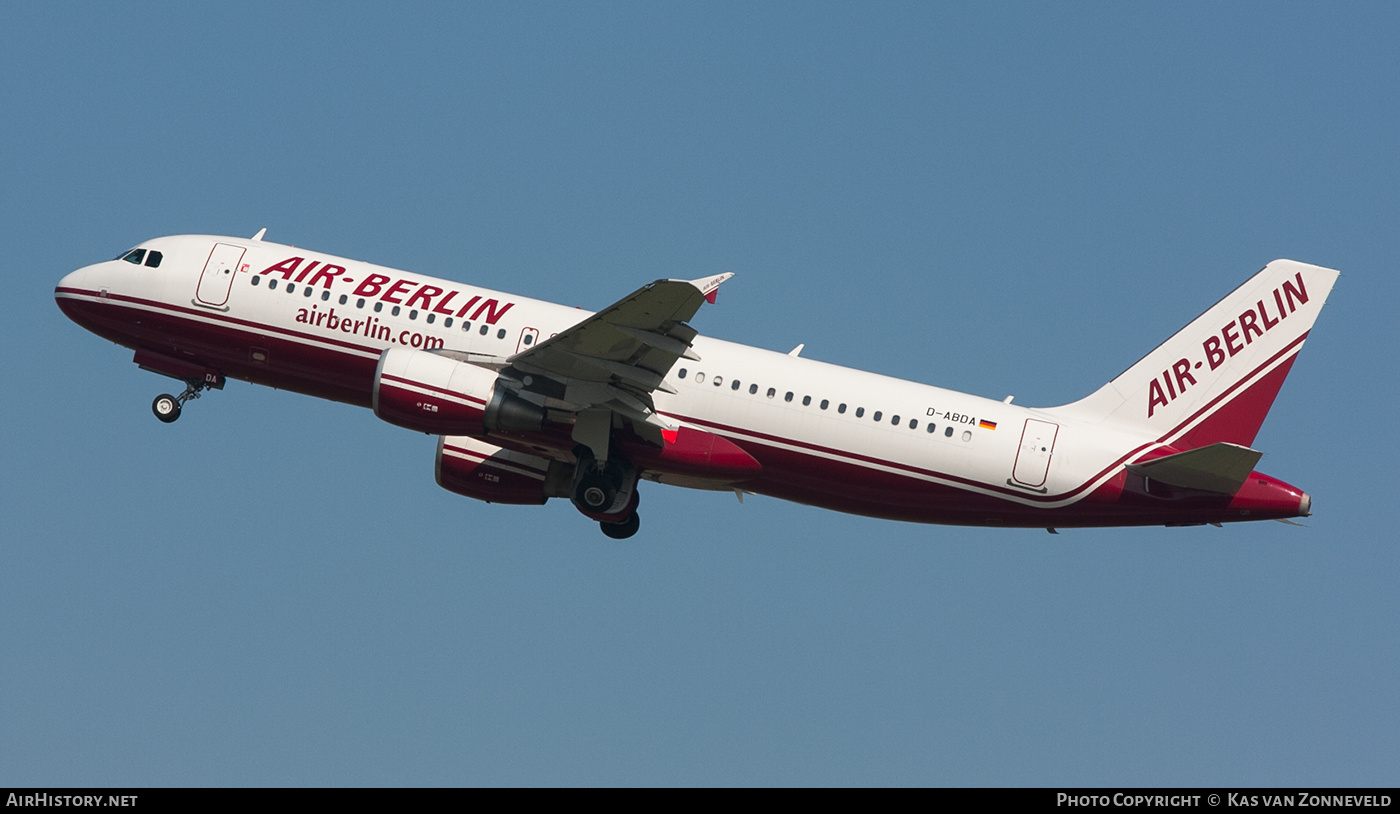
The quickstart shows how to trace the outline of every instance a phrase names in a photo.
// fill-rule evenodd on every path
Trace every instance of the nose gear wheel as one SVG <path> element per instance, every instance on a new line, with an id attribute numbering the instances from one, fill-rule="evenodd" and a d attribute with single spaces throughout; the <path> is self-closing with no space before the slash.
<path id="1" fill-rule="evenodd" d="M 152 403 L 152 411 L 157 418 L 164 423 L 172 423 L 180 417 L 183 404 L 187 401 L 199 398 L 203 390 L 210 386 L 201 379 L 185 379 L 186 389 L 178 396 L 173 396 L 169 394 L 159 394 Z"/>

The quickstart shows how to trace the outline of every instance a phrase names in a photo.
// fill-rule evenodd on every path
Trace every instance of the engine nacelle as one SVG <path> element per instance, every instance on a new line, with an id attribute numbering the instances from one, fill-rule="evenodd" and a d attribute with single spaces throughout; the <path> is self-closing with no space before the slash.
<path id="1" fill-rule="evenodd" d="M 442 437 L 438 446 L 435 469 L 436 481 L 442 487 L 457 494 L 492 503 L 527 505 L 543 504 L 551 496 L 567 495 L 571 476 L 570 467 L 559 462 L 504 449 L 470 437 Z"/>
<path id="2" fill-rule="evenodd" d="M 497 374 L 489 370 L 426 351 L 393 346 L 382 353 L 375 374 L 372 403 L 375 414 L 389 423 L 430 434 L 482 436 L 495 429 L 537 431 L 542 427 L 545 416 L 544 409 L 497 385 Z"/>

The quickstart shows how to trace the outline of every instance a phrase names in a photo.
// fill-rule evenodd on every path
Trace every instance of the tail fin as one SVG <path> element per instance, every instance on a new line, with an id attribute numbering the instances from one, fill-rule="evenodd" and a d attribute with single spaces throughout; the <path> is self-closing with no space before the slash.
<path id="1" fill-rule="evenodd" d="M 1111 424 L 1141 432 L 1182 450 L 1224 442 L 1249 447 L 1337 278 L 1337 270 L 1277 259 L 1101 389 L 1080 401 L 1050 410 L 1068 417 Z"/>

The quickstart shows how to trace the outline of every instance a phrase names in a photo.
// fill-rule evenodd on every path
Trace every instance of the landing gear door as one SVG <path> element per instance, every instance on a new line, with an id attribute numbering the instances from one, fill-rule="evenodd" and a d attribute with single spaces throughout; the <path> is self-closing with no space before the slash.
<path id="1" fill-rule="evenodd" d="M 1024 487 L 1039 488 L 1045 484 L 1059 426 L 1054 423 L 1027 418 L 1014 465 L 1013 476 L 1015 483 Z"/>
<path id="2" fill-rule="evenodd" d="M 200 278 L 196 295 L 198 304 L 213 307 L 222 307 L 226 305 L 236 269 L 245 252 L 244 248 L 228 244 L 217 243 L 214 247 L 208 259 Z"/>

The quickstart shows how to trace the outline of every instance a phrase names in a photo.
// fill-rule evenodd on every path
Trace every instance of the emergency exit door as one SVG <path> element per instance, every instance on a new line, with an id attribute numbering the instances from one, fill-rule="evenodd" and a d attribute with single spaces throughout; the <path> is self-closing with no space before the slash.
<path id="1" fill-rule="evenodd" d="M 538 329 L 531 327 L 525 327 L 522 331 L 518 340 L 516 353 L 520 353 L 530 348 L 538 341 L 539 333 Z"/>

